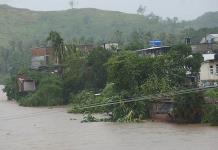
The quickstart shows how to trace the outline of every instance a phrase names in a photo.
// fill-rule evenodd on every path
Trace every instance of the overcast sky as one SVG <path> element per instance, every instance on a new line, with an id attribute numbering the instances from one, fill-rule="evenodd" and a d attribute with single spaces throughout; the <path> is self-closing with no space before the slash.
<path id="1" fill-rule="evenodd" d="M 147 7 L 147 13 L 152 12 L 162 17 L 171 17 L 171 18 L 175 16 L 179 18 L 180 20 L 182 19 L 187 20 L 194 19 L 199 16 L 206 12 L 211 11 L 218 11 L 218 0 L 75 0 L 76 2 L 76 8 L 95 8 L 107 10 L 112 10 L 125 12 L 130 13 L 136 13 L 136 11 L 140 4 L 141 4 Z M 5 3 L 15 7 L 32 9 L 33 10 L 41 10 L 45 11 L 52 10 L 61 10 L 68 9 L 70 8 L 69 3 L 70 0 L 0 0 L 1 3 Z"/>

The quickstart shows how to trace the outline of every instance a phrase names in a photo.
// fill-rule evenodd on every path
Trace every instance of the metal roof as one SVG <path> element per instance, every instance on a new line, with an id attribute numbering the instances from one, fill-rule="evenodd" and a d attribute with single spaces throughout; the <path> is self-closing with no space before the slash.
<path id="1" fill-rule="evenodd" d="M 215 58 L 215 54 L 204 54 L 202 55 L 204 59 L 204 61 L 214 60 Z"/>
<path id="2" fill-rule="evenodd" d="M 170 46 L 163 46 L 159 47 L 152 47 L 145 49 L 136 50 L 137 52 L 151 50 L 159 49 L 166 48 L 170 48 Z"/>
<path id="3" fill-rule="evenodd" d="M 218 40 L 217 41 L 218 37 L 218 34 L 211 34 L 207 35 L 205 38 L 204 36 L 200 42 L 201 44 L 206 43 L 211 43 L 211 39 L 215 39 L 213 40 L 217 42 Z"/>
<path id="4" fill-rule="evenodd" d="M 209 34 L 210 36 L 214 36 L 212 37 L 218 38 L 218 34 Z"/>

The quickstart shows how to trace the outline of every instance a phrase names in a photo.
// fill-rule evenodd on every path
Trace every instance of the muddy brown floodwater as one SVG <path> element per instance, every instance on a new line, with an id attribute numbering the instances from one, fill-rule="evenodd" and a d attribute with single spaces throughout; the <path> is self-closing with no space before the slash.
<path id="1" fill-rule="evenodd" d="M 19 107 L 16 103 L 7 101 L 5 96 L 1 91 L 0 96 L 0 150 L 218 150 L 218 127 L 213 127 L 198 125 L 178 125 L 156 122 L 150 122 L 131 124 L 109 123 L 80 123 L 83 116 L 66 113 L 66 108 L 55 108 L 51 109 L 47 108 L 31 108 Z"/>

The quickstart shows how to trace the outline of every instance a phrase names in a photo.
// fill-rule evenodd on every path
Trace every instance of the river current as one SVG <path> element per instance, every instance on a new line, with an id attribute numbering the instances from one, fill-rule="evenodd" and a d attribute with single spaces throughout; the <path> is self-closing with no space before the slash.
<path id="1" fill-rule="evenodd" d="M 204 125 L 179 125 L 167 123 L 155 122 L 134 123 L 130 124 L 116 123 L 80 123 L 83 116 L 82 115 L 68 114 L 65 107 L 51 108 L 34 108 L 20 107 L 14 102 L 6 101 L 6 97 L 4 93 L 0 91 L 0 150 L 218 150 L 218 128 Z"/>

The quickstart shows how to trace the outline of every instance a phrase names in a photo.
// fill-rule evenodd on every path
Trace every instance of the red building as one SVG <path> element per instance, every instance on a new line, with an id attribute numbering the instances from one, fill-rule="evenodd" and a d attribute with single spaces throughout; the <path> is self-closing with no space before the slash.
<path id="1" fill-rule="evenodd" d="M 50 64 L 55 64 L 55 60 L 53 56 L 53 49 L 49 47 L 36 47 L 38 48 L 33 48 L 31 49 L 32 53 L 31 66 L 32 69 L 38 69 L 40 67 L 44 66 L 48 66 Z"/>

